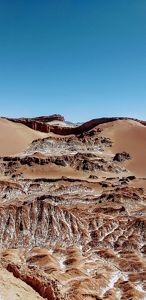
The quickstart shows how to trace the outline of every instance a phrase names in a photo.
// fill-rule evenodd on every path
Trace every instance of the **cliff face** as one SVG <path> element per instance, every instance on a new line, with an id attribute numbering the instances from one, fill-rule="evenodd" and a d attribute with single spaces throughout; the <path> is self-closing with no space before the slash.
<path id="1" fill-rule="evenodd" d="M 112 148 L 116 141 L 108 136 L 106 130 L 97 126 L 97 122 L 103 123 L 106 119 L 94 120 L 77 127 L 60 127 L 48 124 L 48 117 L 41 117 L 41 122 L 37 120 L 24 120 L 20 121 L 37 127 L 39 123 L 40 128 L 53 128 L 58 133 L 34 140 L 21 154 L 0 157 L 0 255 L 1 269 L 6 270 L 11 273 L 22 282 L 33 288 L 37 292 L 38 299 L 59 300 L 94 300 L 101 299 L 105 300 L 130 299 L 136 300 L 145 298 L 145 266 L 144 262 L 145 244 L 145 178 L 138 177 L 127 169 L 128 165 L 133 159 L 133 154 L 125 152 L 124 146 L 121 152 L 115 153 Z M 128 119 L 125 126 L 132 126 L 134 131 L 141 126 L 128 124 Z M 71 131 L 75 133 L 71 136 L 62 133 Z M 109 125 L 109 131 L 113 130 L 114 126 L 112 123 L 112 129 Z M 111 137 L 115 136 L 112 132 Z"/>
<path id="2" fill-rule="evenodd" d="M 81 134 L 92 129 L 97 126 L 102 124 L 111 122 L 119 120 L 132 120 L 140 123 L 145 126 L 146 126 L 146 121 L 144 121 L 132 118 L 114 117 L 93 119 L 78 126 L 72 127 L 63 127 L 50 125 L 45 122 L 58 121 L 64 121 L 64 117 L 58 115 L 54 115 L 52 116 L 45 117 L 31 118 L 32 119 L 27 118 L 17 119 L 13 119 L 9 118 L 9 120 L 15 122 L 19 122 L 35 130 L 36 130 L 47 133 L 51 132 L 60 135 L 66 135 L 75 134 L 73 135 Z"/>
<path id="3" fill-rule="evenodd" d="M 54 114 L 52 115 L 46 116 L 42 116 L 30 118 L 8 118 L 9 120 L 20 123 L 22 122 L 22 123 L 26 121 L 26 122 L 33 121 L 47 123 L 47 122 L 58 121 L 64 122 L 65 121 L 63 116 L 58 114 Z"/>

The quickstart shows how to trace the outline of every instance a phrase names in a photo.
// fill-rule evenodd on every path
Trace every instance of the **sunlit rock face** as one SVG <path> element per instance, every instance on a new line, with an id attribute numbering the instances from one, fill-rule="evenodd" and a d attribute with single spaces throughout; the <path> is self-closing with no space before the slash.
<path id="1" fill-rule="evenodd" d="M 15 126 L 20 130 L 23 136 L 31 136 L 31 141 L 27 142 L 22 151 L 17 152 L 21 137 L 17 136 L 17 144 L 13 146 L 13 154 L 0 156 L 0 244 L 1 272 L 5 272 L 3 276 L 9 274 L 14 278 L 14 283 L 8 275 L 8 282 L 15 286 L 16 277 L 30 289 L 30 299 L 34 299 L 65 300 L 88 300 L 101 299 L 120 300 L 145 299 L 146 295 L 145 242 L 145 207 L 146 179 L 143 175 L 145 164 L 145 159 L 141 164 L 141 155 L 138 146 L 144 147 L 146 138 L 146 127 L 137 121 L 121 119 L 117 120 L 97 119 L 78 126 L 74 124 L 69 125 L 64 122 L 64 117 L 57 115 L 31 119 L 19 119 Z M 57 132 L 42 133 L 36 138 L 38 127 L 28 128 L 33 122 L 44 124 L 41 128 L 56 128 Z M 2 121 L 3 127 L 7 126 L 6 130 L 13 132 L 13 121 Z M 1 299 L 9 299 L 4 286 L 0 288 L 0 295 L 6 295 Z M 137 146 L 135 136 L 139 138 Z M 34 289 L 35 294 L 31 294 Z"/>

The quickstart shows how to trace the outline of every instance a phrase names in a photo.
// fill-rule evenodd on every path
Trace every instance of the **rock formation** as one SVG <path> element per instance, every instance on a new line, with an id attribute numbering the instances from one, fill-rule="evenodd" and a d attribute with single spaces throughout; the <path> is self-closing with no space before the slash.
<path id="1" fill-rule="evenodd" d="M 131 159 L 130 154 L 125 152 L 121 152 L 123 153 L 116 153 L 113 159 L 115 161 L 119 161 L 120 162 Z"/>
<path id="2" fill-rule="evenodd" d="M 21 123 L 35 130 L 36 130 L 47 133 L 52 132 L 56 134 L 62 135 L 66 135 L 75 134 L 73 135 L 81 134 L 90 130 L 101 124 L 107 123 L 119 120 L 131 120 L 136 121 L 145 126 L 146 126 L 146 121 L 144 121 L 132 118 L 116 117 L 103 118 L 93 119 L 78 126 L 69 126 L 71 127 L 64 126 L 66 127 L 54 126 L 52 125 L 47 123 L 55 120 L 58 121 L 64 121 L 64 117 L 59 115 L 54 115 L 52 116 L 45 117 L 27 118 L 21 118 L 15 119 L 9 118 L 10 121 Z"/>

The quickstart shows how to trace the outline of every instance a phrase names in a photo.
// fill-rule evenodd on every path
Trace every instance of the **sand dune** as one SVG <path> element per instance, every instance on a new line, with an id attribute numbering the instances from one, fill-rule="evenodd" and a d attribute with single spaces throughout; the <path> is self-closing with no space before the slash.
<path id="1" fill-rule="evenodd" d="M 113 141 L 113 145 L 112 150 L 114 153 L 126 151 L 127 152 L 132 156 L 132 160 L 130 160 L 124 163 L 125 167 L 138 176 L 146 176 L 146 157 L 145 153 L 146 145 L 146 127 L 143 125 L 135 121 L 129 120 L 121 120 L 113 122 L 102 125 L 102 127 L 104 131 L 105 136 L 109 137 Z"/>
<path id="2" fill-rule="evenodd" d="M 46 134 L 35 131 L 19 123 L 19 124 L 9 121 L 5 119 L 0 119 L 0 154 L 1 156 L 6 155 L 13 155 L 21 152 L 25 150 L 32 141 L 36 139 L 46 137 Z"/>

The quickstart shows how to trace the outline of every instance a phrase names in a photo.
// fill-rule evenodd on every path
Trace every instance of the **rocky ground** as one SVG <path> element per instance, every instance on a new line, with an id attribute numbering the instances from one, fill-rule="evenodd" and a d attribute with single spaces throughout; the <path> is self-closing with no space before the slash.
<path id="1" fill-rule="evenodd" d="M 65 124 L 62 116 L 56 115 L 55 116 L 30 119 L 9 120 L 1 119 L 0 124 L 0 141 L 3 145 L 0 150 L 0 290 L 0 300 L 17 299 L 82 300 L 106 299 L 113 300 L 130 300 L 146 299 L 145 231 L 146 193 L 146 162 L 144 154 L 146 135 L 146 128 L 144 123 L 129 119 L 102 119 L 97 119 L 78 126 Z"/>

